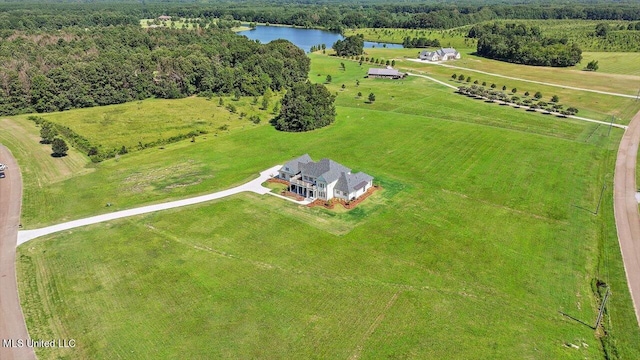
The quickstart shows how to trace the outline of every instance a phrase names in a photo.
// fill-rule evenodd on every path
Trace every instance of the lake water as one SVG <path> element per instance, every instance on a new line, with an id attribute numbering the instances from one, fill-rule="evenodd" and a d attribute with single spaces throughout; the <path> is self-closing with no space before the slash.
<path id="1" fill-rule="evenodd" d="M 246 36 L 252 40 L 258 40 L 262 43 L 266 43 L 278 39 L 284 39 L 288 40 L 306 52 L 310 52 L 311 47 L 315 45 L 325 44 L 328 50 L 338 40 L 343 40 L 344 38 L 341 34 L 315 29 L 296 28 L 279 26 L 263 26 L 259 25 L 253 30 L 239 32 L 238 34 Z M 396 44 L 369 42 L 364 42 L 364 48 L 380 47 L 395 48 L 403 48 L 401 44 Z"/>

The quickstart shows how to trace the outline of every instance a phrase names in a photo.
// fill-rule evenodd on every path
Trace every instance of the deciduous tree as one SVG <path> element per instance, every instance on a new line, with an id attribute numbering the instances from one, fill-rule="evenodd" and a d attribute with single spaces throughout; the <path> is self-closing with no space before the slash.
<path id="1" fill-rule="evenodd" d="M 63 139 L 59 138 L 54 138 L 51 144 L 52 144 L 52 155 L 56 157 L 59 157 L 66 156 L 69 149 L 66 143 Z"/>
<path id="2" fill-rule="evenodd" d="M 323 84 L 312 84 L 308 82 L 296 84 L 288 90 L 282 100 L 282 107 L 279 115 L 274 121 L 276 129 L 283 131 L 298 132 L 307 131 L 323 127 L 332 123 L 335 119 L 335 108 L 334 104 L 335 96 L 331 94 Z"/>
<path id="3" fill-rule="evenodd" d="M 50 122 L 46 122 L 44 123 L 43 123 L 40 131 L 40 135 L 42 139 L 41 142 L 43 144 L 51 144 L 57 134 L 57 132 Z"/>

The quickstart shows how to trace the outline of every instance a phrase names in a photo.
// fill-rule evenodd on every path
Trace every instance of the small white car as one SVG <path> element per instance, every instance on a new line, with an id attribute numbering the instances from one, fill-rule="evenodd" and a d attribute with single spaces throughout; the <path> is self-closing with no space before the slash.
<path id="1" fill-rule="evenodd" d="M 8 167 L 4 164 L 1 164 L 0 162 L 0 171 L 6 170 L 7 168 Z"/>

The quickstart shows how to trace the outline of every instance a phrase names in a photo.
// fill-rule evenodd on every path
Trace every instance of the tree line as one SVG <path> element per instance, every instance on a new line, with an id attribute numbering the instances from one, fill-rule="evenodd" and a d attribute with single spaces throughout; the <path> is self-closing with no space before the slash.
<path id="1" fill-rule="evenodd" d="M 5 35 L 0 42 L 0 62 L 4 64 L 0 69 L 0 114 L 5 115 L 33 112 L 47 112 L 120 103 L 152 97 L 167 98 L 179 98 L 197 94 L 207 96 L 218 94 L 262 95 L 267 89 L 277 91 L 307 79 L 310 61 L 303 51 L 287 41 L 279 40 L 263 45 L 227 30 L 215 29 L 201 29 L 197 31 L 185 31 L 166 29 L 142 29 L 137 26 L 97 27 L 85 30 L 67 28 L 61 31 L 31 33 L 16 31 Z"/>
<path id="2" fill-rule="evenodd" d="M 286 24 L 307 27 L 320 27 L 336 31 L 346 28 L 422 28 L 445 29 L 498 19 L 568 19 L 591 20 L 619 20 L 640 21 L 640 6 L 632 3 L 576 2 L 550 6 L 543 3 L 524 3 L 517 6 L 489 2 L 476 4 L 429 3 L 425 4 L 402 2 L 393 3 L 367 2 L 355 4 L 344 2 L 285 2 L 272 0 L 268 1 L 199 3 L 195 6 L 181 2 L 159 2 L 147 1 L 116 4 L 112 2 L 69 3 L 43 3 L 33 2 L 22 4 L 0 4 L 0 29 L 58 29 L 70 26 L 80 27 L 137 24 L 140 19 L 155 19 L 161 15 L 202 20 L 216 19 L 260 23 Z"/>
<path id="3" fill-rule="evenodd" d="M 546 4 L 527 3 L 516 6 L 505 4 L 458 4 L 444 3 L 414 4 L 401 2 L 395 3 L 360 3 L 356 4 L 335 3 L 327 4 L 289 3 L 284 7 L 273 2 L 259 2 L 253 7 L 242 3 L 232 4 L 219 4 L 215 6 L 203 4 L 197 8 L 183 5 L 173 8 L 165 6 L 161 9 L 171 15 L 186 17 L 201 18 L 230 16 L 239 21 L 285 24 L 307 27 L 322 27 L 332 30 L 340 31 L 344 28 L 425 28 L 446 29 L 496 19 L 569 19 L 592 20 L 640 20 L 640 8 L 637 4 L 625 3 L 614 4 L 603 2 L 592 2 L 588 4 L 574 3 L 550 6 Z M 147 14 L 151 17 L 161 16 L 160 9 L 155 10 L 151 7 L 147 7 Z"/>
<path id="4" fill-rule="evenodd" d="M 539 28 L 534 26 L 530 27 L 523 24 L 507 23 L 508 24 L 495 23 L 491 24 L 482 24 L 475 25 L 469 30 L 468 37 L 477 38 L 477 54 L 488 58 L 526 65 L 547 66 L 563 67 L 572 66 L 581 61 L 582 57 L 582 50 L 574 43 L 569 43 L 566 38 L 552 38 L 543 36 Z"/>
<path id="5" fill-rule="evenodd" d="M 437 47 L 441 47 L 439 39 L 428 39 L 424 37 L 415 37 L 413 38 L 409 37 L 405 37 L 402 44 L 406 48 L 416 48 Z"/>

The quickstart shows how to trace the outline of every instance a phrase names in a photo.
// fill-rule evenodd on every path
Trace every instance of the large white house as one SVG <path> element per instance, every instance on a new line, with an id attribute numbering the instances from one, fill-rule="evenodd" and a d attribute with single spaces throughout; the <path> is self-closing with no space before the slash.
<path id="1" fill-rule="evenodd" d="M 439 61 L 443 61 L 455 59 L 460 59 L 461 57 L 460 53 L 453 48 L 442 48 L 435 51 L 422 51 L 419 56 L 420 60 Z"/>
<path id="2" fill-rule="evenodd" d="M 372 185 L 373 177 L 362 172 L 352 174 L 351 169 L 329 159 L 325 158 L 315 163 L 307 153 L 297 158 L 286 163 L 279 171 L 278 177 L 289 182 L 289 191 L 306 198 L 328 200 L 333 198 L 337 198 L 349 201 L 357 198 L 365 193 Z"/>

